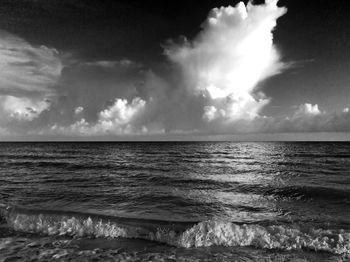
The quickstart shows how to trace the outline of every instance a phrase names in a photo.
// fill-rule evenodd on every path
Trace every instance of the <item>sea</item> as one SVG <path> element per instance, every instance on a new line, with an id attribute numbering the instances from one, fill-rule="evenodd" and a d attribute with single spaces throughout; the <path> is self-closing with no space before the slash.
<path id="1" fill-rule="evenodd" d="M 221 261 L 350 261 L 350 143 L 341 142 L 118 142 L 1 142 L 0 147 L 0 262 L 19 261 Z"/>

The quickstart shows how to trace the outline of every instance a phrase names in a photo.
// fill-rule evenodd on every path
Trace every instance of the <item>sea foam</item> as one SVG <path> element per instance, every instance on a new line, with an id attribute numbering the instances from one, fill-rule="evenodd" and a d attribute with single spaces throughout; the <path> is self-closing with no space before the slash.
<path id="1" fill-rule="evenodd" d="M 350 232 L 342 229 L 327 229 L 302 227 L 295 224 L 277 224 L 271 225 L 249 224 L 239 224 L 227 221 L 211 220 L 196 223 L 191 226 L 185 227 L 181 230 L 172 226 L 165 226 L 164 222 L 157 224 L 153 222 L 152 226 L 139 220 L 140 224 L 120 222 L 116 219 L 112 220 L 95 216 L 73 215 L 38 212 L 33 212 L 27 213 L 15 210 L 11 210 L 5 216 L 8 225 L 13 229 L 17 231 L 50 235 L 63 235 L 81 238 L 85 237 L 102 238 L 136 238 L 154 241 L 174 246 L 187 248 L 196 247 L 221 246 L 251 246 L 263 249 L 271 249 L 292 250 L 300 249 L 318 251 L 323 251 L 350 256 Z"/>

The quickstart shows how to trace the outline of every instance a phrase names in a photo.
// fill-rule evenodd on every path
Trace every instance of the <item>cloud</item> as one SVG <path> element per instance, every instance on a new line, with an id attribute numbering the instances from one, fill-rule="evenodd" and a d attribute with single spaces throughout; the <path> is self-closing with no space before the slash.
<path id="1" fill-rule="evenodd" d="M 214 8 L 205 22 L 199 35 L 192 41 L 186 41 L 179 45 L 173 44 L 166 48 L 166 54 L 171 61 L 179 65 L 185 78 L 185 85 L 193 95 L 206 97 L 206 104 L 203 109 L 203 119 L 209 121 L 217 119 L 232 121 L 249 118 L 253 118 L 258 115 L 260 109 L 269 102 L 264 96 L 257 97 L 255 94 L 258 87 L 258 83 L 273 75 L 280 73 L 286 66 L 280 62 L 280 56 L 273 44 L 273 37 L 272 32 L 276 24 L 276 20 L 286 12 L 285 8 L 277 7 L 277 1 L 268 1 L 262 5 L 253 5 L 250 1 L 246 7 L 242 2 L 233 7 Z"/>
<path id="2" fill-rule="evenodd" d="M 223 135 L 232 134 L 237 134 L 244 135 L 249 134 L 290 133 L 329 132 L 350 132 L 350 114 L 347 108 L 337 111 L 328 112 L 324 110 L 317 104 L 306 103 L 300 105 L 286 116 L 282 117 L 276 117 L 258 116 L 253 119 L 243 119 L 235 121 L 234 125 L 230 124 L 224 125 L 213 125 L 209 128 L 207 130 L 206 134 L 219 134 Z M 210 113 L 218 113 L 213 111 Z"/>
<path id="3" fill-rule="evenodd" d="M 35 46 L 20 38 L 4 32 L 0 33 L 0 133 L 3 137 L 15 130 L 23 135 L 30 134 L 53 135 L 79 137 L 107 137 L 133 135 L 166 134 L 197 135 L 290 132 L 307 132 L 350 131 L 349 108 L 345 108 L 342 112 L 325 112 L 319 105 L 306 103 L 299 106 L 286 117 L 268 117 L 261 115 L 262 109 L 273 99 L 266 96 L 259 88 L 262 82 L 268 78 L 284 71 L 290 64 L 282 62 L 279 52 L 274 44 L 273 33 L 278 19 L 286 13 L 286 9 L 277 5 L 277 0 L 270 0 L 261 5 L 239 3 L 234 7 L 226 7 L 214 8 L 202 25 L 202 31 L 191 40 L 183 38 L 181 42 L 169 41 L 164 48 L 166 61 L 153 70 L 148 68 L 144 64 L 127 59 L 86 61 L 73 55 L 64 64 L 60 51 L 44 46 Z"/>
<path id="4" fill-rule="evenodd" d="M 69 64 L 65 66 L 60 78 L 59 86 L 56 90 L 56 97 L 57 102 L 52 105 L 49 118 L 52 124 L 66 125 L 70 125 L 72 121 L 76 121 L 76 115 L 75 111 L 77 107 L 81 107 L 85 109 L 78 115 L 84 117 L 89 123 L 98 121 L 98 113 L 110 105 L 118 98 L 130 100 L 139 96 L 137 89 L 140 84 L 144 81 L 144 67 L 140 64 L 126 59 L 109 61 L 77 61 L 78 59 L 73 57 Z"/>
<path id="5" fill-rule="evenodd" d="M 56 102 L 41 116 L 42 122 L 46 122 L 50 128 L 46 132 L 77 133 L 86 135 L 109 134 L 148 133 L 156 132 L 179 133 L 216 133 L 233 132 L 249 125 L 254 119 L 258 119 L 260 110 L 271 100 L 258 90 L 259 83 L 285 69 L 285 65 L 280 60 L 280 56 L 274 45 L 272 32 L 278 18 L 287 11 L 277 6 L 277 1 L 269 1 L 262 5 L 244 4 L 240 3 L 234 7 L 214 8 L 202 26 L 202 31 L 192 40 L 185 40 L 182 44 L 169 43 L 164 50 L 168 63 L 160 74 L 144 68 L 142 64 L 125 59 L 114 61 L 103 60 L 74 62 L 64 68 L 60 77 L 60 88 L 55 90 Z M 46 63 L 51 64 L 47 58 Z"/>
<path id="6" fill-rule="evenodd" d="M 6 32 L 0 30 L 0 106 L 1 110 L 0 117 L 0 129 L 7 130 L 8 134 L 19 132 L 26 132 L 28 127 L 28 123 L 38 118 L 42 112 L 48 110 L 56 93 L 54 87 L 59 80 L 63 64 L 56 49 L 43 46 L 34 46 L 21 38 Z"/>
<path id="7" fill-rule="evenodd" d="M 75 115 L 77 115 L 81 114 L 84 110 L 84 108 L 80 106 L 78 107 L 76 107 L 74 111 Z"/>
<path id="8" fill-rule="evenodd" d="M 48 111 L 56 95 L 55 87 L 59 81 L 63 67 L 63 63 L 61 59 L 60 54 L 56 49 L 45 46 L 35 46 L 19 37 L 0 30 L 0 137 L 26 135 L 32 132 L 36 133 L 38 128 L 42 128 L 42 124 L 38 120 L 43 113 Z"/>
<path id="9" fill-rule="evenodd" d="M 3 112 L 7 113 L 8 116 L 13 119 L 26 121 L 30 121 L 39 116 L 41 112 L 49 108 L 50 104 L 48 100 L 41 100 L 31 99 L 24 97 L 20 98 L 12 96 L 0 96 L 0 104 L 2 108 Z"/>
<path id="10" fill-rule="evenodd" d="M 322 114 L 322 113 L 319 109 L 318 105 L 317 104 L 313 105 L 309 103 L 307 103 L 299 106 L 297 110 L 295 112 L 293 116 L 294 119 L 299 118 L 301 118 L 311 116 L 316 116 Z"/>
<path id="11" fill-rule="evenodd" d="M 272 32 L 276 24 L 276 20 L 287 11 L 283 8 L 277 7 L 277 1 L 269 1 L 265 4 L 257 6 L 250 3 L 246 6 L 241 3 L 234 7 L 223 7 L 213 9 L 204 23 L 201 31 L 192 41 L 185 39 L 179 44 L 170 41 L 165 48 L 164 52 L 172 66 L 172 72 L 167 76 L 160 76 L 150 71 L 144 75 L 144 84 L 138 88 L 135 97 L 141 97 L 145 102 L 142 118 L 132 124 L 152 131 L 154 126 L 169 133 L 184 132 L 182 133 L 194 132 L 198 133 L 205 132 L 229 132 L 236 129 L 235 126 L 241 121 L 250 122 L 259 116 L 259 111 L 270 101 L 264 94 L 258 91 L 258 84 L 271 76 L 279 73 L 286 68 L 280 60 L 280 56 L 274 45 Z"/>
<path id="12" fill-rule="evenodd" d="M 112 105 L 98 113 L 98 121 L 95 123 L 91 123 L 87 122 L 85 118 L 82 118 L 71 125 L 67 127 L 63 127 L 56 124 L 52 126 L 50 130 L 61 134 L 68 135 L 89 135 L 93 136 L 114 135 L 132 134 L 139 133 L 144 133 L 148 131 L 144 126 L 140 130 L 136 129 L 133 123 L 141 115 L 145 108 L 146 102 L 140 98 L 135 98 L 129 102 L 125 99 L 116 99 Z M 82 112 L 82 108 L 76 108 L 76 112 L 80 111 Z"/>
<path id="13" fill-rule="evenodd" d="M 110 60 L 101 60 L 89 62 L 84 62 L 79 65 L 84 66 L 88 66 L 95 67 L 108 68 L 123 67 L 127 68 L 134 67 L 141 67 L 142 65 L 141 63 L 137 63 L 128 59 L 124 58 L 125 59 L 109 61 Z"/>
<path id="14" fill-rule="evenodd" d="M 350 115 L 349 111 L 345 109 L 341 111 L 328 112 L 320 109 L 319 105 L 315 104 L 305 103 L 306 104 L 299 105 L 297 109 L 288 116 L 279 118 L 265 118 L 262 122 L 264 123 L 260 127 L 255 130 L 263 132 L 287 133 L 286 132 L 350 132 Z"/>
<path id="15" fill-rule="evenodd" d="M 130 103 L 124 99 L 116 99 L 114 104 L 110 107 L 104 110 L 99 113 L 99 119 L 97 125 L 94 127 L 103 132 L 121 134 L 130 132 L 132 128 L 132 123 L 138 115 L 144 110 L 146 103 L 145 101 L 139 98 L 134 98 Z"/>
<path id="16" fill-rule="evenodd" d="M 43 46 L 33 46 L 23 39 L 8 33 L 1 31 L 0 34 L 0 94 L 5 95 L 17 95 L 17 96 L 34 93 L 50 93 L 50 88 L 55 85 L 61 73 L 63 66 L 56 49 Z"/>

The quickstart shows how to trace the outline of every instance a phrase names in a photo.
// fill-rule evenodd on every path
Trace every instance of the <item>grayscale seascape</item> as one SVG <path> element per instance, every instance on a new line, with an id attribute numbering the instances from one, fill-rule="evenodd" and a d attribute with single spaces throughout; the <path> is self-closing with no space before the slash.
<path id="1" fill-rule="evenodd" d="M 350 0 L 296 1 L 292 0 L 0 0 L 0 262 L 113 262 L 141 261 L 218 262 L 350 262 Z"/>

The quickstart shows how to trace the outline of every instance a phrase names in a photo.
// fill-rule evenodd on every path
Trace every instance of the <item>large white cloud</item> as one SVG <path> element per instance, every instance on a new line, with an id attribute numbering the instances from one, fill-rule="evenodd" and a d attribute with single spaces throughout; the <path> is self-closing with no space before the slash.
<path id="1" fill-rule="evenodd" d="M 268 101 L 263 95 L 258 96 L 253 93 L 257 88 L 257 84 L 272 75 L 280 73 L 284 66 L 280 61 L 279 53 L 274 46 L 272 31 L 276 25 L 276 20 L 286 12 L 285 8 L 277 7 L 277 1 L 272 0 L 263 5 L 253 5 L 250 1 L 246 7 L 242 1 L 234 7 L 226 7 L 216 8 L 211 11 L 208 18 L 203 25 L 201 33 L 192 41 L 186 41 L 181 45 L 172 45 L 165 51 L 170 60 L 180 65 L 185 77 L 185 84 L 193 94 L 208 98 L 204 108 L 203 119 L 209 121 L 219 119 L 232 121 L 240 119 L 254 118 Z"/>

